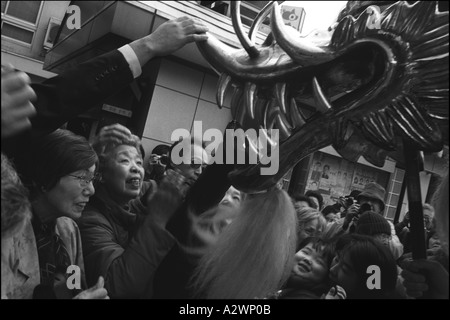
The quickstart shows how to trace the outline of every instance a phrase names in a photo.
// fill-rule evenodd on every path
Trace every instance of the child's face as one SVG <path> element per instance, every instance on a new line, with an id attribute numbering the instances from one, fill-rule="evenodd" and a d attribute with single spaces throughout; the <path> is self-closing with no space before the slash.
<path id="1" fill-rule="evenodd" d="M 291 285 L 296 286 L 301 286 L 303 289 L 306 286 L 315 286 L 327 281 L 328 271 L 328 266 L 325 258 L 321 250 L 317 251 L 311 243 L 310 243 L 296 253 L 295 258 L 295 264 L 292 270 L 290 279 L 289 281 Z"/>
<path id="2" fill-rule="evenodd" d="M 332 263 L 329 274 L 331 281 L 340 286 L 345 290 L 348 294 L 354 291 L 357 287 L 358 282 L 357 275 L 353 269 L 351 264 L 347 255 L 342 256 L 337 254 Z"/>

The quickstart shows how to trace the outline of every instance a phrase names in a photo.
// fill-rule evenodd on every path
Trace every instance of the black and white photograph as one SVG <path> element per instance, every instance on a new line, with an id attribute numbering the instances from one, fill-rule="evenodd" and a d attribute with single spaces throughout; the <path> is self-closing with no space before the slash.
<path id="1" fill-rule="evenodd" d="M 449 14 L 447 1 L 1 1 L 1 110 L 1 208 L 1 300 L 37 300 L 48 299 L 155 300 L 149 308 L 164 309 L 165 317 L 231 318 L 235 315 L 282 319 L 285 308 L 328 309 L 327 300 L 449 300 Z M 320 307 L 299 304 L 305 299 L 320 301 Z M 280 305 L 278 300 L 290 300 L 289 305 Z"/>

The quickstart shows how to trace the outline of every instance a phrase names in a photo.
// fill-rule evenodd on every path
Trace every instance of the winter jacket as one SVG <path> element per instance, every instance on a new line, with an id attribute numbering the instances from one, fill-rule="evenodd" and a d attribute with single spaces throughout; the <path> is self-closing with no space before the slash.
<path id="1" fill-rule="evenodd" d="M 81 232 L 85 262 L 87 281 L 89 286 L 94 285 L 100 275 L 105 278 L 105 287 L 110 298 L 153 298 L 153 284 L 155 272 L 163 259 L 175 244 L 175 240 L 169 232 L 155 223 L 140 199 L 130 201 L 126 208 L 121 207 L 112 200 L 101 186 L 90 200 L 79 222 Z"/>

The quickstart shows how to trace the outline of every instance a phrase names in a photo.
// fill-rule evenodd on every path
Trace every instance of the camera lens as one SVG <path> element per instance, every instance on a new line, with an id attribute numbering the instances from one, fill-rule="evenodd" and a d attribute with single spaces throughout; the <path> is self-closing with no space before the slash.
<path id="1" fill-rule="evenodd" d="M 168 156 L 166 155 L 161 155 L 160 161 L 161 163 L 162 164 L 167 166 L 170 162 L 170 160 Z"/>
<path id="2" fill-rule="evenodd" d="M 359 210 L 359 214 L 361 214 L 367 211 L 370 211 L 371 209 L 371 205 L 367 203 L 365 203 L 361 205 Z"/>

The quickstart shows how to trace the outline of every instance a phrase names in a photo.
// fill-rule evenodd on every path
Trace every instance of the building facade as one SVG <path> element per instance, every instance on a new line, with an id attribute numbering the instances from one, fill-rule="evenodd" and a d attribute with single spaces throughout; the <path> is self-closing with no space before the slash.
<path id="1" fill-rule="evenodd" d="M 53 44 L 54 37 L 71 1 L 1 1 L 1 56 L 2 64 L 11 63 L 15 68 L 27 73 L 31 78 L 33 82 L 40 82 L 57 74 L 44 70 L 43 67 L 45 56 Z"/>
<path id="2" fill-rule="evenodd" d="M 167 20 L 186 15 L 202 20 L 219 40 L 237 48 L 241 46 L 235 34 L 229 15 L 229 1 L 30 1 L 20 1 L 34 10 L 27 16 L 20 15 L 14 2 L 2 1 L 2 61 L 9 61 L 19 69 L 34 75 L 40 80 L 63 71 L 96 56 L 114 49 L 150 33 Z M 200 54 L 195 44 L 189 44 L 170 56 L 154 59 L 144 67 L 142 75 L 129 86 L 89 112 L 68 123 L 66 127 L 89 138 L 96 134 L 101 126 L 118 122 L 130 128 L 134 133 L 142 138 L 147 160 L 153 148 L 160 144 L 171 145 L 173 130 L 182 128 L 193 132 L 194 121 L 202 121 L 203 131 L 212 128 L 223 130 L 232 118 L 230 110 L 230 96 L 225 101 L 225 108 L 219 109 L 216 104 L 216 87 L 218 76 Z M 322 193 L 327 204 L 333 203 L 337 197 L 347 195 L 354 189 L 361 190 L 367 182 L 376 181 L 387 189 L 385 215 L 390 220 L 401 217 L 407 209 L 407 199 L 404 180 L 404 168 L 389 158 L 381 169 L 361 159 L 356 163 L 351 163 L 341 158 L 332 147 L 327 147 L 304 159 L 285 177 L 285 188 L 292 192 L 303 192 L 315 189 Z M 426 155 L 424 170 L 421 174 L 422 200 L 428 201 L 448 163 L 448 147 L 441 158 L 431 155 Z M 61 21 L 53 48 L 44 48 L 45 35 L 52 17 Z M 69 29 L 66 22 L 70 15 L 65 13 L 70 4 L 80 7 L 81 29 Z M 244 4 L 247 20 L 264 5 L 268 1 L 248 2 Z M 267 31 L 263 25 L 257 36 L 256 44 L 264 42 Z M 40 66 L 41 71 L 36 71 L 28 65 L 32 61 Z M 244 29 L 248 32 L 250 23 L 244 23 Z M 305 11 L 300 10 L 298 15 L 305 18 Z M 15 28 L 22 28 L 27 31 L 18 32 Z"/>

